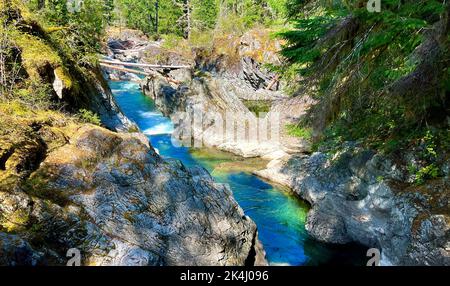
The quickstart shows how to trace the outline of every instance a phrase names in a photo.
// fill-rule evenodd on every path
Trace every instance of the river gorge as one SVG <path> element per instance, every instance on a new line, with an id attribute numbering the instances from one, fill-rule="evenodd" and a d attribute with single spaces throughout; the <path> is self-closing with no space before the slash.
<path id="1" fill-rule="evenodd" d="M 247 159 L 225 152 L 209 148 L 192 148 L 175 146 L 172 141 L 173 124 L 157 110 L 153 101 L 142 93 L 138 83 L 119 81 L 110 81 L 109 84 L 117 103 L 126 116 L 137 124 L 144 134 L 148 136 L 152 145 L 163 158 L 179 159 L 186 167 L 192 167 L 198 165 L 207 169 L 218 182 L 227 184 L 231 187 L 234 196 L 246 214 L 257 224 L 260 240 L 264 247 L 269 265 L 309 265 L 340 264 L 359 265 L 363 264 L 365 257 L 365 248 L 356 246 L 333 246 L 317 242 L 308 235 L 305 229 L 306 216 L 310 206 L 298 199 L 288 188 L 265 181 L 252 174 L 255 170 L 264 168 L 267 162 L 259 158 Z"/>
<path id="2" fill-rule="evenodd" d="M 324 7 L 320 0 L 308 8 L 317 16 L 327 8 L 340 17 L 325 15 L 325 19 L 296 14 L 281 16 L 273 23 L 254 23 L 246 27 L 237 24 L 246 19 L 221 5 L 216 25 L 193 31 L 148 30 L 134 25 L 148 21 L 118 23 L 105 13 L 103 0 L 87 1 L 79 14 L 68 15 L 59 1 L 1 1 L 0 54 L 0 265 L 179 266 L 442 265 L 450 265 L 450 195 L 448 53 L 449 4 L 437 3 L 433 13 L 419 5 L 385 5 L 399 13 L 396 21 L 387 20 L 397 13 L 377 14 L 369 22 L 362 7 Z M 117 6 L 111 14 L 133 10 L 128 20 L 145 16 L 133 5 Z M 312 30 L 295 26 L 302 24 L 311 22 Z M 421 13 L 405 18 L 405 14 L 422 9 Z M 423 18 L 423 26 L 409 25 Z M 161 6 L 161 12 L 172 14 L 168 7 Z M 202 1 L 213 6 L 223 1 Z M 409 28 L 396 34 L 397 26 Z M 161 24 L 174 26 L 176 19 Z"/>

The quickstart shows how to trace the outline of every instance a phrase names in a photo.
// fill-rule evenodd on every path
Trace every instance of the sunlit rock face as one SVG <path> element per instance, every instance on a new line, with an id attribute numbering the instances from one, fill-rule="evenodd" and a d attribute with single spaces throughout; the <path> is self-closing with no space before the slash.
<path id="1" fill-rule="evenodd" d="M 213 147 L 245 157 L 263 157 L 269 159 L 281 157 L 291 151 L 288 145 L 294 138 L 287 140 L 285 134 L 286 114 L 278 110 L 273 112 L 269 109 L 260 113 L 252 112 L 243 102 L 253 94 L 257 93 L 263 96 L 276 96 L 270 98 L 273 102 L 283 100 L 271 91 L 258 90 L 259 92 L 240 86 L 232 80 L 213 77 L 193 78 L 188 82 L 177 87 L 173 86 L 162 77 L 153 77 L 146 80 L 142 85 L 143 92 L 153 100 L 160 111 L 166 116 L 170 117 L 175 126 L 174 136 L 188 147 L 193 142 L 202 146 Z M 301 143 L 296 141 L 296 148 L 302 150 L 308 150 L 311 146 L 306 142 Z"/>
<path id="2" fill-rule="evenodd" d="M 12 189 L 0 191 L 0 242 L 1 264 L 20 265 L 52 264 L 65 265 L 67 261 L 66 252 L 74 247 L 80 251 L 82 264 L 89 265 L 231 265 L 264 264 L 265 260 L 258 242 L 256 226 L 243 212 L 226 186 L 214 182 L 206 170 L 200 168 L 188 169 L 177 161 L 165 161 L 157 155 L 144 135 L 137 133 L 117 134 L 98 127 L 87 125 L 77 128 L 63 146 L 49 153 L 29 178 L 35 183 L 25 190 L 18 186 Z M 7 227 L 18 235 L 6 234 Z"/>
<path id="3" fill-rule="evenodd" d="M 108 44 L 109 58 L 128 62 L 142 62 L 153 63 L 158 58 L 164 58 L 164 64 L 173 65 L 187 64 L 195 69 L 183 69 L 169 70 L 163 75 L 154 74 L 141 82 L 144 93 L 154 99 L 158 109 L 171 118 L 180 134 L 190 134 L 191 138 L 176 138 L 182 141 L 195 141 L 209 147 L 213 147 L 245 157 L 264 157 L 270 159 L 282 156 L 287 152 L 308 151 L 311 145 L 304 140 L 287 136 L 284 126 L 297 118 L 293 114 L 303 114 L 310 104 L 298 103 L 290 100 L 282 90 L 283 84 L 274 73 L 264 68 L 264 64 L 279 64 L 280 60 L 277 54 L 281 47 L 281 43 L 271 38 L 268 30 L 254 30 L 240 37 L 228 39 L 222 44 L 220 39 L 216 44 L 222 47 L 227 47 L 227 55 L 206 52 L 201 49 L 195 49 L 188 55 L 179 54 L 176 56 L 164 57 L 160 55 L 170 52 L 163 49 L 160 42 L 142 40 L 140 36 L 127 33 L 112 36 Z M 238 126 L 251 126 L 245 129 L 236 131 L 236 139 L 216 130 L 225 124 L 226 116 Z M 105 69 L 106 78 L 113 80 L 130 80 L 129 74 Z M 268 128 L 252 123 L 265 117 L 271 129 L 268 136 L 252 135 Z M 201 117 L 204 122 L 200 126 L 191 124 L 194 116 Z M 283 103 L 289 106 L 289 112 L 284 111 L 284 106 L 272 111 L 271 107 Z M 188 116 L 181 118 L 175 113 L 186 112 Z M 144 49 L 148 55 L 143 56 Z"/>

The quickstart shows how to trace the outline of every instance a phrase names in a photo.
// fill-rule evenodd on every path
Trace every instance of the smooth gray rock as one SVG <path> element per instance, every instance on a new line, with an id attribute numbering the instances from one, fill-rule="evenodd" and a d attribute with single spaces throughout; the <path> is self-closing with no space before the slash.
<path id="1" fill-rule="evenodd" d="M 142 85 L 143 92 L 154 100 L 157 107 L 164 115 L 170 117 L 175 126 L 174 137 L 190 147 L 193 141 L 201 146 L 215 147 L 219 149 L 237 154 L 244 157 L 255 157 L 270 156 L 283 151 L 278 134 L 282 127 L 280 122 L 276 120 L 271 121 L 266 117 L 268 132 L 271 136 L 257 136 L 258 124 L 262 124 L 264 119 L 259 119 L 243 104 L 238 95 L 242 89 L 219 78 L 211 77 L 192 79 L 189 83 L 174 87 L 161 77 L 147 79 L 146 83 Z M 227 124 L 236 126 L 234 128 L 230 128 L 231 132 L 227 133 Z M 251 131 L 255 132 L 255 136 L 247 136 Z"/>

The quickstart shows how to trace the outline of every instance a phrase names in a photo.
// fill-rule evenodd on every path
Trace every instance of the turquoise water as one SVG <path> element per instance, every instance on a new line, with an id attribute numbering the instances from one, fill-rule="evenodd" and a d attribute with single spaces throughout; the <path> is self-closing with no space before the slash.
<path id="1" fill-rule="evenodd" d="M 250 173 L 251 169 L 256 165 L 261 164 L 261 160 L 256 161 L 246 160 L 228 153 L 207 149 L 195 149 L 184 147 L 176 147 L 172 144 L 171 137 L 173 126 L 169 119 L 164 117 L 157 110 L 152 100 L 142 94 L 137 84 L 128 82 L 110 82 L 110 86 L 118 104 L 127 117 L 134 121 L 149 138 L 153 147 L 164 157 L 177 159 L 181 161 L 187 166 L 201 165 L 209 171 L 217 181 L 229 184 L 236 199 L 246 214 L 254 220 L 258 227 L 260 240 L 265 248 L 267 259 L 271 265 L 311 265 L 334 264 L 361 264 L 361 260 L 364 256 L 363 249 L 353 246 L 336 247 L 322 244 L 312 240 L 308 235 L 304 227 L 308 206 L 289 193 L 286 189 L 266 182 Z"/>

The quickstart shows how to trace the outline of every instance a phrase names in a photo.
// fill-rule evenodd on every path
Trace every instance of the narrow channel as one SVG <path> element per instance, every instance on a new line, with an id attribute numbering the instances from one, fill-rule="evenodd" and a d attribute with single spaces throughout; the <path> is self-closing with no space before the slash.
<path id="1" fill-rule="evenodd" d="M 173 128 L 172 122 L 158 111 L 151 99 L 143 95 L 138 84 L 130 82 L 112 82 L 108 82 L 118 104 L 127 117 L 135 122 L 144 133 L 148 136 L 153 147 L 165 158 L 174 158 L 183 162 L 187 166 L 201 165 L 209 171 L 218 182 L 229 184 L 237 201 L 247 215 L 253 219 L 257 225 L 260 239 L 266 252 L 267 259 L 271 265 L 313 265 L 336 264 L 361 264 L 363 255 L 360 248 L 353 246 L 343 246 L 339 247 L 322 244 L 310 238 L 305 229 L 305 223 L 308 205 L 289 193 L 287 189 L 262 180 L 250 172 L 261 165 L 261 160 L 243 159 L 234 155 L 216 150 L 203 148 L 199 149 L 173 146 L 171 139 Z"/>

